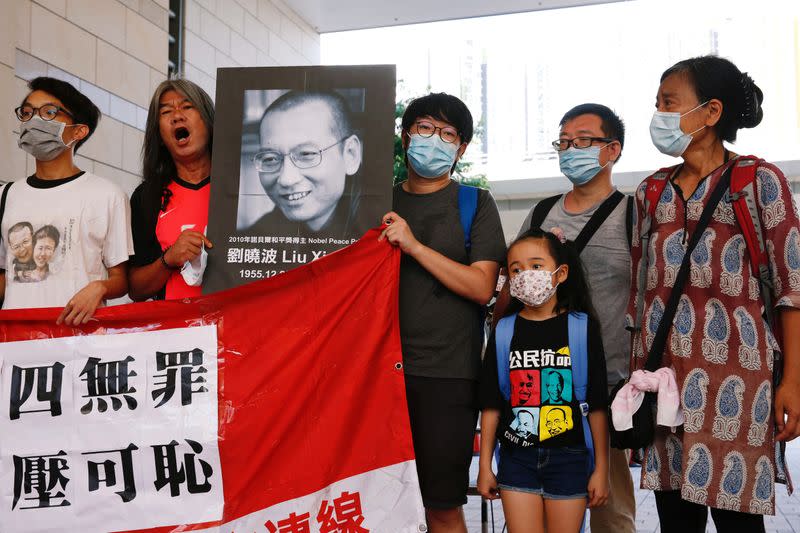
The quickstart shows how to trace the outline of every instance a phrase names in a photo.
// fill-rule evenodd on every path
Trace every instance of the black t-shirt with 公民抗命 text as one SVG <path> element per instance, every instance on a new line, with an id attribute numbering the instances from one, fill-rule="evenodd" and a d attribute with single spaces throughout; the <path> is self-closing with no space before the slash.
<path id="1" fill-rule="evenodd" d="M 498 382 L 498 368 L 494 332 L 490 338 L 484 357 L 480 388 L 481 407 L 500 409 L 500 422 L 497 429 L 497 437 L 501 442 L 521 447 L 539 446 L 544 447 L 584 446 L 582 412 L 574 393 L 572 367 L 568 338 L 568 314 L 564 313 L 550 319 L 534 321 L 517 316 L 508 356 L 509 369 L 510 399 L 505 401 Z M 587 338 L 587 383 L 586 402 L 590 411 L 607 409 L 606 369 L 602 342 L 598 323 L 589 319 Z"/>

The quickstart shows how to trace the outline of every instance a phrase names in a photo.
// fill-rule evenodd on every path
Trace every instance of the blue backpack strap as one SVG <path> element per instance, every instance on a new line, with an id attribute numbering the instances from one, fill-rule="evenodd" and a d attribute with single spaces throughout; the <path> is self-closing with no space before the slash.
<path id="1" fill-rule="evenodd" d="M 510 398 L 510 379 L 509 375 L 510 365 L 509 357 L 511 340 L 513 335 L 517 313 L 503 318 L 498 323 L 495 330 L 495 342 L 498 378 L 498 383 L 502 396 L 507 402 Z"/>
<path id="2" fill-rule="evenodd" d="M 477 211 L 479 190 L 475 187 L 459 184 L 458 195 L 458 205 L 461 223 L 464 235 L 465 243 L 465 249 L 471 250 L 471 227 Z"/>
<path id="3" fill-rule="evenodd" d="M 586 400 L 588 376 L 588 316 L 584 313 L 573 312 L 568 315 L 568 334 L 573 380 L 573 387 L 575 398 L 579 404 L 582 416 L 585 445 L 589 451 L 590 461 L 590 473 L 594 468 L 594 449 L 591 431 L 588 421 L 589 408 Z"/>

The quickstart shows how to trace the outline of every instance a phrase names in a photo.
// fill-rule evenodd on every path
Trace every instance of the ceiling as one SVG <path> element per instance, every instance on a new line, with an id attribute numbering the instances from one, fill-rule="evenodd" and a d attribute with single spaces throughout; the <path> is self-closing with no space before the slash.
<path id="1" fill-rule="evenodd" d="M 433 0 L 283 0 L 287 5 L 320 33 L 324 33 L 449 20 L 516 13 L 604 3 L 622 0 Z"/>

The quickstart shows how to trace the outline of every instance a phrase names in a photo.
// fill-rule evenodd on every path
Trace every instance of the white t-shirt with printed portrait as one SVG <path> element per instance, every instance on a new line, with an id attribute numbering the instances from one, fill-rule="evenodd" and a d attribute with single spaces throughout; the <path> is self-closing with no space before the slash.
<path id="1" fill-rule="evenodd" d="M 6 285 L 3 309 L 49 307 L 63 307 L 71 297 L 91 281 L 107 279 L 107 269 L 125 262 L 133 252 L 130 224 L 130 209 L 127 197 L 121 188 L 110 181 L 87 172 L 59 180 L 42 180 L 34 176 L 13 183 L 8 192 L 5 210 L 0 228 L 0 267 L 6 270 Z"/>

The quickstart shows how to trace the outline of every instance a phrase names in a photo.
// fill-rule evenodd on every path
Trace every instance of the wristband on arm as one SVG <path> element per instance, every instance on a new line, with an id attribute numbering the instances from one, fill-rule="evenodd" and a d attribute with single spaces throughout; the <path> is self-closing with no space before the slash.
<path id="1" fill-rule="evenodd" d="M 162 264 L 166 269 L 171 270 L 175 270 L 179 267 L 169 265 L 165 258 L 165 256 L 167 252 L 171 247 L 172 246 L 168 246 L 162 253 L 160 256 L 160 260 Z"/>

